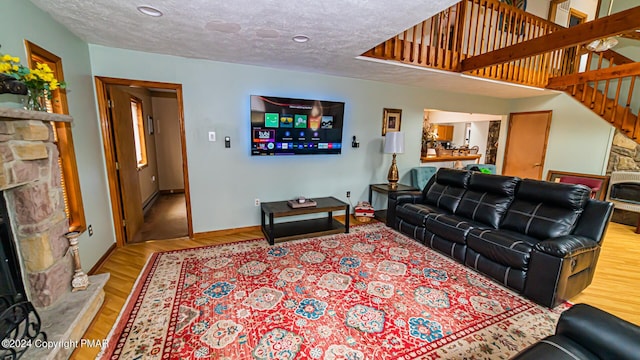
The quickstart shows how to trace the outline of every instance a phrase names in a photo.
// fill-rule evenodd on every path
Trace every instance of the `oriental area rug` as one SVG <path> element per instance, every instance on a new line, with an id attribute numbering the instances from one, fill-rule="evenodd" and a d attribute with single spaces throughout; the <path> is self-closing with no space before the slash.
<path id="1" fill-rule="evenodd" d="M 507 359 L 534 342 L 553 333 L 559 314 L 571 305 L 565 304 L 552 310 L 539 306 L 456 262 L 381 224 L 354 226 L 349 233 L 280 243 L 270 247 L 265 239 L 154 254 L 141 274 L 110 335 L 108 348 L 103 349 L 100 359 L 459 359 Z"/>

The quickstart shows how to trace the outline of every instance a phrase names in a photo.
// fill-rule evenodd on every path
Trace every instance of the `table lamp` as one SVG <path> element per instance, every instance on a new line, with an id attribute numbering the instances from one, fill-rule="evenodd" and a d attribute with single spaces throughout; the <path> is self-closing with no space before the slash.
<path id="1" fill-rule="evenodd" d="M 388 173 L 388 181 L 390 189 L 396 189 L 399 176 L 398 169 L 396 163 L 396 154 L 404 152 L 404 133 L 400 132 L 387 132 L 385 136 L 384 153 L 393 153 L 393 158 L 392 163 Z"/>

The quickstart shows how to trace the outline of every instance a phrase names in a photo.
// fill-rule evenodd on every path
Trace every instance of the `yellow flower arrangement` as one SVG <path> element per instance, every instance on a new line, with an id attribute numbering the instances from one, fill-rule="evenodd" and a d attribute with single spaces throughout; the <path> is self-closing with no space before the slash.
<path id="1" fill-rule="evenodd" d="M 20 58 L 5 54 L 0 56 L 0 72 L 11 77 L 25 84 L 29 92 L 29 102 L 38 101 L 38 98 L 46 97 L 48 99 L 52 99 L 52 92 L 59 88 L 66 88 L 66 83 L 57 81 L 52 70 L 46 63 L 37 63 L 35 69 L 30 69 L 20 64 Z M 41 105 L 35 104 L 38 110 L 44 110 Z"/>
<path id="2" fill-rule="evenodd" d="M 55 79 L 53 72 L 47 64 L 37 62 L 36 69 L 30 69 L 20 64 L 20 58 L 5 54 L 0 59 L 0 73 L 4 73 L 13 77 L 17 80 L 24 82 L 29 89 L 44 89 L 47 93 L 48 98 L 51 98 L 51 92 L 59 88 L 65 88 L 66 84 Z"/>

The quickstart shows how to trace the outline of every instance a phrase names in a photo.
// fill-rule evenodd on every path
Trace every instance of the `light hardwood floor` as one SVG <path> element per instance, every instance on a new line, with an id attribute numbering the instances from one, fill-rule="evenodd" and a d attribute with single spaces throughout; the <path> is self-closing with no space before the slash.
<path id="1" fill-rule="evenodd" d="M 591 285 L 580 294 L 571 300 L 574 303 L 588 303 L 636 324 L 640 325 L 640 235 L 634 233 L 634 227 L 611 223 L 605 239 L 594 279 Z M 102 308 L 85 334 L 84 339 L 102 340 L 106 338 L 128 297 L 137 277 L 150 255 L 154 252 L 180 249 L 233 242 L 263 237 L 258 227 L 235 233 L 231 231 L 222 232 L 217 236 L 194 240 L 184 239 L 153 241 L 131 245 L 117 249 L 98 270 L 97 273 L 111 272 L 111 277 L 105 287 L 105 300 Z M 81 348 L 74 352 L 71 359 L 94 359 L 100 349 L 94 348 Z M 352 217 L 351 224 L 360 223 Z"/>

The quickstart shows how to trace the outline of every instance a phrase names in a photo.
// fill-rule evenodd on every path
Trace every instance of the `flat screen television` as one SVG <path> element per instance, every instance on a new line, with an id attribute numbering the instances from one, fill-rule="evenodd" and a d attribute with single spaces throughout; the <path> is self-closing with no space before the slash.
<path id="1" fill-rule="evenodd" d="M 344 102 L 285 98 L 278 97 L 251 95 L 251 155 L 291 155 L 324 154 L 340 154 L 342 147 L 342 132 L 344 112 Z"/>

